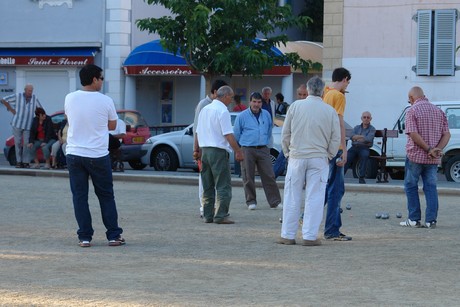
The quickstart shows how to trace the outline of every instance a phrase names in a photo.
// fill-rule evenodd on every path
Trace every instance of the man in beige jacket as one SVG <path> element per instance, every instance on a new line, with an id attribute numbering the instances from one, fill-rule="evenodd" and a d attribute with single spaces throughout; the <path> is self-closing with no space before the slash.
<path id="1" fill-rule="evenodd" d="M 321 245 L 321 241 L 317 237 L 323 215 L 325 192 L 329 170 L 329 159 L 333 158 L 337 152 L 340 144 L 340 126 L 338 116 L 334 109 L 321 99 L 325 84 L 319 77 L 313 77 L 306 83 L 309 96 L 305 99 L 295 101 L 288 110 L 282 132 L 282 145 L 284 154 L 289 160 L 284 190 L 284 200 L 281 237 L 277 243 L 289 245 L 296 244 L 295 239 L 298 228 L 303 189 L 305 184 L 305 205 L 302 229 L 302 245 L 309 246 Z"/>

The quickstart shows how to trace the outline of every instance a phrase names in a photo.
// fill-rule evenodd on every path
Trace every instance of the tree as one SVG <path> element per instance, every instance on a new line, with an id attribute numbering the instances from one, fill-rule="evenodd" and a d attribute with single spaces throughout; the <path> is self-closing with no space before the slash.
<path id="1" fill-rule="evenodd" d="M 170 10 L 172 15 L 159 18 L 148 18 L 137 20 L 136 24 L 140 30 L 159 34 L 163 47 L 176 54 L 181 54 L 186 60 L 188 65 L 205 76 L 208 87 L 213 76 L 222 75 L 231 76 L 237 73 L 249 76 L 258 77 L 262 76 L 264 70 L 269 69 L 276 65 L 289 64 L 295 69 L 300 69 L 306 74 L 310 68 L 320 69 L 321 64 L 301 59 L 297 53 L 275 54 L 271 48 L 289 41 L 285 34 L 273 35 L 275 29 L 285 30 L 291 27 L 299 27 L 306 28 L 311 19 L 305 16 L 296 17 L 292 15 L 290 6 L 278 6 L 274 0 L 143 0 L 149 4 L 159 4 Z M 261 35 L 264 39 L 256 40 Z"/>

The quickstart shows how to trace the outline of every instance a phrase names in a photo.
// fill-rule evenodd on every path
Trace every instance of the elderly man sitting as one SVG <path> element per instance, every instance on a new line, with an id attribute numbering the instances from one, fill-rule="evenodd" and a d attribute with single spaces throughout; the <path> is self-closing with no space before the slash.
<path id="1" fill-rule="evenodd" d="M 363 112 L 361 117 L 362 123 L 354 127 L 352 137 L 351 135 L 352 145 L 348 152 L 347 162 L 344 171 L 345 173 L 351 166 L 355 159 L 356 155 L 358 155 L 360 164 L 358 178 L 359 176 L 359 183 L 364 184 L 366 183 L 364 178 L 366 171 L 367 163 L 369 156 L 370 152 L 369 148 L 372 147 L 375 134 L 376 130 L 370 123 L 372 119 L 371 113 L 367 111 Z"/>

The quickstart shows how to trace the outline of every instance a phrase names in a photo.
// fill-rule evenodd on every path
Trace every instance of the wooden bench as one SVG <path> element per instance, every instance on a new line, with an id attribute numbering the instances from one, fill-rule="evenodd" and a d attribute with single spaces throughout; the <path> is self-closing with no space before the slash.
<path id="1" fill-rule="evenodd" d="M 382 130 L 376 130 L 375 137 L 381 137 L 382 139 L 381 153 L 380 156 L 369 156 L 376 160 L 378 168 L 377 173 L 377 183 L 388 183 L 388 172 L 386 168 L 386 162 L 388 159 L 392 159 L 392 157 L 387 157 L 386 152 L 387 138 L 397 138 L 399 134 L 397 130 L 388 130 L 386 127 Z"/>

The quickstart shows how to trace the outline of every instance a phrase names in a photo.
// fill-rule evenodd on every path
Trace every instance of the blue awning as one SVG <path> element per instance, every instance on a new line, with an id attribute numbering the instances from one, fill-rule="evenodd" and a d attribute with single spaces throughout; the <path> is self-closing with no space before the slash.
<path id="1" fill-rule="evenodd" d="M 124 62 L 123 66 L 145 66 L 154 65 L 152 66 L 161 65 L 187 65 L 185 60 L 182 56 L 178 54 L 174 55 L 174 54 L 164 49 L 161 44 L 159 40 L 155 40 L 148 43 L 139 46 L 134 49 L 129 55 Z"/>
<path id="2" fill-rule="evenodd" d="M 159 39 L 158 39 L 139 46 L 132 50 L 132 51 L 123 63 L 124 70 L 127 75 L 199 75 L 199 73 L 188 66 L 184 58 L 179 54 L 173 55 L 175 54 L 163 48 Z M 290 74 L 290 66 L 286 65 L 287 66 L 277 66 L 265 73 L 269 74 L 288 75 Z M 282 51 L 275 47 L 271 47 L 273 52 L 278 55 L 283 55 Z"/>

